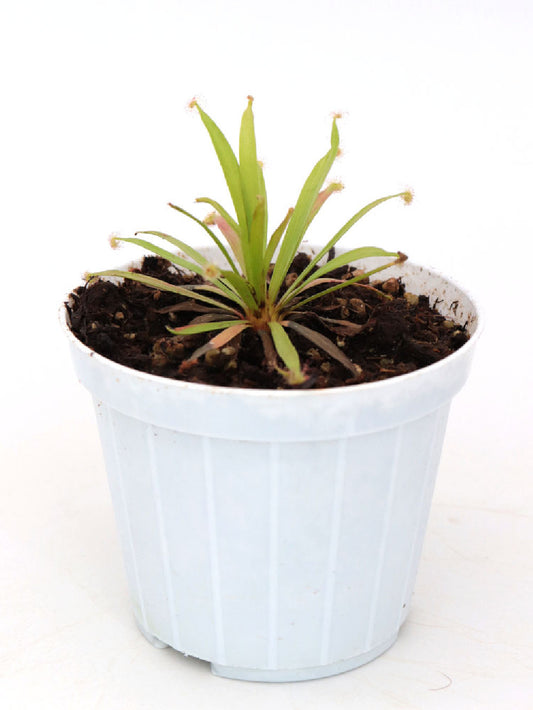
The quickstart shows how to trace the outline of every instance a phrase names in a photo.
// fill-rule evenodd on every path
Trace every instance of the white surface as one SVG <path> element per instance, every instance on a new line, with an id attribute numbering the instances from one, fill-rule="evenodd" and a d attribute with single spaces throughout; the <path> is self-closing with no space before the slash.
<path id="1" fill-rule="evenodd" d="M 401 270 L 407 291 L 438 297 L 457 306 L 445 313 L 466 320 L 472 338 L 459 351 L 432 366 L 384 382 L 314 391 L 278 392 L 201 386 L 140 373 L 109 361 L 79 342 L 64 323 L 79 380 L 93 396 L 135 618 L 145 637 L 209 662 L 217 676 L 246 680 L 292 681 L 325 677 L 353 669 L 377 657 L 392 645 L 409 611 L 452 397 L 464 385 L 483 324 L 475 305 L 456 285 L 408 260 Z"/>
<path id="2" fill-rule="evenodd" d="M 3 111 L 1 115 L 2 335 L 2 471 L 0 481 L 0 707 L 11 710 L 40 709 L 299 708 L 529 709 L 533 705 L 531 471 L 531 333 L 516 330 L 532 285 L 527 273 L 532 260 L 533 104 L 531 87 L 533 7 L 528 0 L 329 2 L 122 2 L 115 0 L 83 4 L 53 0 L 3 6 L 0 18 Z M 83 270 L 106 267 L 112 258 L 106 239 L 109 232 L 153 227 L 185 235 L 186 228 L 165 205 L 171 198 L 190 208 L 195 195 L 225 196 L 202 126 L 183 107 L 195 93 L 233 138 L 248 93 L 254 94 L 260 152 L 266 164 L 270 206 L 278 216 L 291 204 L 306 172 L 327 147 L 330 110 L 347 112 L 339 127 L 345 155 L 333 169 L 347 187 L 328 204 L 314 234 L 317 239 L 335 213 L 334 228 L 364 202 L 408 184 L 416 189 L 416 202 L 407 210 L 392 204 L 362 221 L 346 243 L 399 247 L 417 261 L 429 262 L 470 285 L 485 305 L 487 325 L 468 385 L 454 401 L 412 612 L 394 648 L 368 666 L 332 679 L 276 687 L 213 678 L 204 664 L 148 645 L 133 625 L 90 401 L 75 380 L 56 320 L 57 303 Z M 517 354 L 509 366 L 500 334 L 513 338 Z M 28 285 L 36 279 L 43 288 L 35 301 Z M 494 293 L 494 280 L 502 279 L 506 290 Z M 36 342 L 45 344 L 44 354 L 36 361 Z"/>

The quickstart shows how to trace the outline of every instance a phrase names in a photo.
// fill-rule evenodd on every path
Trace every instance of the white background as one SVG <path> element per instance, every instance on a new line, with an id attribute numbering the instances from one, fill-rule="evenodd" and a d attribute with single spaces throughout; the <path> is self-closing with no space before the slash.
<path id="1" fill-rule="evenodd" d="M 2 246 L 2 468 L 0 482 L 0 706 L 3 710 L 213 708 L 451 708 L 459 710 L 533 707 L 531 474 L 533 466 L 530 432 L 532 422 L 531 293 L 533 170 L 533 5 L 527 0 L 273 1 L 93 1 L 29 0 L 0 10 L 0 218 Z M 57 307 L 85 270 L 107 268 L 118 263 L 107 242 L 108 233 L 160 228 L 193 241 L 201 236 L 165 205 L 170 200 L 194 210 L 194 198 L 203 194 L 228 202 L 203 125 L 186 104 L 196 95 L 234 142 L 247 94 L 253 94 L 260 156 L 264 160 L 272 219 L 280 218 L 294 201 L 307 172 L 328 147 L 331 113 L 339 110 L 342 154 L 331 175 L 345 182 L 345 192 L 332 198 L 309 236 L 323 240 L 369 200 L 412 185 L 417 197 L 410 209 L 389 202 L 356 227 L 345 243 L 399 249 L 454 276 L 476 294 L 485 308 L 486 326 L 470 380 L 453 407 L 411 616 L 392 650 L 366 667 L 331 679 L 287 685 L 250 684 L 211 677 L 207 664 L 150 647 L 134 629 L 89 396 L 76 382 L 57 320 Z M 138 253 L 122 252 L 120 262 Z"/>

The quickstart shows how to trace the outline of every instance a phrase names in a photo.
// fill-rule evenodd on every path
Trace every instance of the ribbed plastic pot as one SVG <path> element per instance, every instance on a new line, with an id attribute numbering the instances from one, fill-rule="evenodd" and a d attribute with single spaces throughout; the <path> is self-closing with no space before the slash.
<path id="1" fill-rule="evenodd" d="M 69 330 L 65 311 L 62 318 L 79 380 L 93 395 L 134 612 L 139 628 L 152 643 L 209 661 L 214 674 L 231 678 L 267 681 L 289 681 L 324 677 L 352 669 L 380 655 L 393 644 L 409 610 L 451 399 L 466 380 L 480 328 L 478 309 L 469 294 L 438 273 L 407 262 L 387 275 L 401 274 L 408 290 L 438 298 L 441 312 L 469 325 L 470 340 L 453 355 L 416 372 L 375 383 L 312 391 L 264 391 L 191 384 L 142 373 L 117 364 L 89 350 Z"/>

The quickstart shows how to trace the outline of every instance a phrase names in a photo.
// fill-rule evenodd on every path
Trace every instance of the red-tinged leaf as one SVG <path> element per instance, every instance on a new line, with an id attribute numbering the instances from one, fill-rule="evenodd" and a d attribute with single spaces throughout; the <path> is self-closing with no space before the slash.
<path id="1" fill-rule="evenodd" d="M 245 322 L 239 323 L 229 327 L 211 339 L 207 343 L 196 350 L 187 361 L 193 361 L 198 359 L 211 350 L 218 349 L 223 347 L 236 337 L 244 330 L 249 327 L 249 323 Z"/>
<path id="2" fill-rule="evenodd" d="M 323 284 L 332 284 L 343 283 L 343 280 L 339 279 L 327 278 L 317 278 L 305 284 L 297 293 L 301 293 L 306 290 Z"/>
<path id="3" fill-rule="evenodd" d="M 184 209 L 171 203 L 168 203 L 171 208 L 188 217 L 202 227 L 215 243 L 234 272 L 239 273 L 229 253 L 221 241 L 205 223 Z"/>
<path id="4" fill-rule="evenodd" d="M 311 210 L 308 220 L 307 227 L 308 227 L 322 207 L 328 198 L 334 193 L 342 190 L 344 186 L 340 183 L 331 183 L 330 185 L 319 193 Z"/>
<path id="5" fill-rule="evenodd" d="M 213 213 L 210 217 L 210 219 L 220 230 L 226 239 L 242 269 L 245 270 L 245 266 L 240 237 L 225 219 L 217 213 Z"/>

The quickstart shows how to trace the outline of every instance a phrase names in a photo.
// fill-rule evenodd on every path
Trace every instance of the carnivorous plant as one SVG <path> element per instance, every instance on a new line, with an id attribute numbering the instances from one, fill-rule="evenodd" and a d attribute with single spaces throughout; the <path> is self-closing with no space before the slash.
<path id="1" fill-rule="evenodd" d="M 295 205 L 269 236 L 267 198 L 262 165 L 257 158 L 252 97 L 248 97 L 248 104 L 243 114 L 240 129 L 238 159 L 222 132 L 195 100 L 191 104 L 198 112 L 212 142 L 226 181 L 234 208 L 234 216 L 212 198 L 202 197 L 195 201 L 210 205 L 214 210 L 203 221 L 179 206 L 170 204 L 172 208 L 196 222 L 216 244 L 226 263 L 226 268 L 217 266 L 188 244 L 163 232 L 149 230 L 136 233 L 134 237 L 111 236 L 112 247 L 125 242 L 138 245 L 203 278 L 203 283 L 179 286 L 132 271 L 110 270 L 87 274 L 85 278 L 104 277 L 120 277 L 140 282 L 155 289 L 172 292 L 191 299 L 190 313 L 201 312 L 185 326 L 167 329 L 176 336 L 210 332 L 213 336 L 190 356 L 189 361 L 197 360 L 210 350 L 224 347 L 246 329 L 253 329 L 261 339 L 267 367 L 280 371 L 293 385 L 305 380 L 298 353 L 288 334 L 292 330 L 326 352 L 342 364 L 357 378 L 360 370 L 329 338 L 301 323 L 301 307 L 324 295 L 346 287 L 405 259 L 405 255 L 375 247 L 359 247 L 319 264 L 351 227 L 376 206 L 394 198 L 400 198 L 408 205 L 414 196 L 410 190 L 377 199 L 356 212 L 311 259 L 309 263 L 296 278 L 287 279 L 290 268 L 309 226 L 329 196 L 343 187 L 338 183 L 324 184 L 339 150 L 338 114 L 333 117 L 329 150 L 315 165 L 304 184 Z M 328 275 L 336 269 L 369 257 L 389 257 L 393 259 L 369 271 L 341 280 Z M 179 255 L 159 246 L 138 235 L 157 237 L 180 251 Z M 228 246 L 217 235 L 212 227 L 218 228 Z"/>

